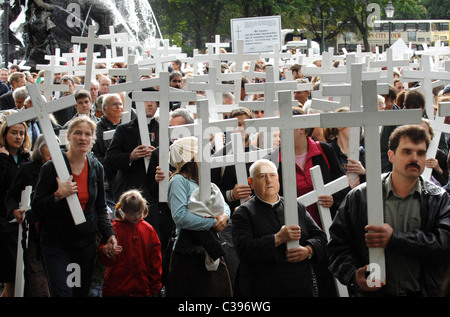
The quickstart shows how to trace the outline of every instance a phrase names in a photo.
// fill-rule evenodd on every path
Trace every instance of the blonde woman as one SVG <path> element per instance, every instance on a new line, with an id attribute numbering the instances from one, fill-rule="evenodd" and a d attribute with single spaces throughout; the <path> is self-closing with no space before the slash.
<path id="1" fill-rule="evenodd" d="M 17 222 L 12 224 L 8 222 L 14 218 L 12 214 L 8 216 L 5 201 L 5 197 L 22 163 L 30 161 L 30 154 L 31 142 L 27 132 L 27 124 L 21 123 L 8 127 L 6 120 L 6 116 L 16 113 L 13 109 L 4 112 L 0 120 L 0 283 L 4 283 L 4 290 L 2 296 L 11 298 L 14 294 L 15 272 L 17 249 L 18 226 Z"/>
<path id="2" fill-rule="evenodd" d="M 64 155 L 65 163 L 71 176 L 66 182 L 60 181 L 56 173 L 53 161 L 46 162 L 41 169 L 32 204 L 32 209 L 37 212 L 41 222 L 41 245 L 43 258 L 47 273 L 51 296 L 58 297 L 87 296 L 90 287 L 96 251 L 96 233 L 99 232 L 108 242 L 105 247 L 105 254 L 110 255 L 112 251 L 118 244 L 107 211 L 103 181 L 104 175 L 103 167 L 90 152 L 94 141 L 96 125 L 89 117 L 81 116 L 71 121 L 67 132 L 68 150 Z M 85 223 L 75 226 L 66 198 L 73 194 L 77 194 L 86 219 Z M 80 284 L 68 285 L 67 280 L 72 272 L 69 265 L 72 265 L 72 270 L 78 268 Z"/>

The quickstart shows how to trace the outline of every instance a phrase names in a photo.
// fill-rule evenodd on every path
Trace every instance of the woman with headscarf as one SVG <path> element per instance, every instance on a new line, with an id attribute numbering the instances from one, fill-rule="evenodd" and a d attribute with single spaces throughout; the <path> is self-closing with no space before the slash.
<path id="1" fill-rule="evenodd" d="M 199 297 L 220 297 L 231 296 L 231 285 L 228 271 L 222 258 L 221 247 L 217 244 L 216 233 L 221 231 L 226 227 L 230 214 L 230 210 L 217 187 L 211 183 L 211 196 L 206 202 L 199 200 L 198 143 L 196 137 L 189 137 L 176 140 L 170 148 L 170 164 L 176 168 L 169 182 L 168 191 L 168 202 L 176 228 L 176 236 L 169 269 L 169 279 L 168 296 Z"/>

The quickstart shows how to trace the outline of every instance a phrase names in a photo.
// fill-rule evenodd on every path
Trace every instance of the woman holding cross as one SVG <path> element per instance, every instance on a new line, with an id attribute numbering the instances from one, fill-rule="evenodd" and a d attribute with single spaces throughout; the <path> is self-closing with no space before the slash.
<path id="1" fill-rule="evenodd" d="M 55 164 L 63 163 L 50 161 L 42 166 L 32 203 L 32 209 L 37 212 L 41 222 L 41 244 L 43 258 L 49 282 L 51 297 L 58 297 L 87 296 L 92 278 L 96 250 L 97 230 L 107 241 L 105 254 L 109 255 L 118 244 L 107 211 L 103 181 L 104 177 L 103 167 L 90 152 L 94 141 L 96 125 L 89 117 L 80 116 L 70 122 L 67 134 L 68 149 L 64 156 L 65 163 L 71 176 L 66 182 L 60 181 L 56 174 Z M 77 194 L 87 222 L 75 226 L 66 198 L 73 194 Z"/>
<path id="2" fill-rule="evenodd" d="M 26 123 L 21 123 L 8 127 L 6 120 L 6 116 L 17 112 L 13 110 L 9 110 L 4 112 L 0 120 L 0 282 L 4 284 L 4 291 L 2 296 L 9 297 L 14 296 L 14 289 L 18 234 L 18 223 L 9 223 L 13 219 L 12 214 L 9 218 L 7 214 L 7 209 L 4 202 L 6 194 L 10 186 L 22 163 L 30 161 L 30 156 L 31 140 L 27 132 L 28 129 Z"/>

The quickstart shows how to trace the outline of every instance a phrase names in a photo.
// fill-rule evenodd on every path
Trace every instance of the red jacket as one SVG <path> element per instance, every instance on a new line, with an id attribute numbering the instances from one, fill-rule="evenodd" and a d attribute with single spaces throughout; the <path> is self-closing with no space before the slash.
<path id="1" fill-rule="evenodd" d="M 107 266 L 104 277 L 102 292 L 102 296 L 149 296 L 158 294 L 162 286 L 161 281 L 162 266 L 161 245 L 155 230 L 149 223 L 142 219 L 137 224 L 133 224 L 125 220 L 114 220 L 112 224 L 117 237 L 118 245 L 122 247 L 122 252 L 112 259 L 105 256 L 102 251 L 104 244 L 101 245 L 98 250 L 98 256 L 101 263 Z"/>

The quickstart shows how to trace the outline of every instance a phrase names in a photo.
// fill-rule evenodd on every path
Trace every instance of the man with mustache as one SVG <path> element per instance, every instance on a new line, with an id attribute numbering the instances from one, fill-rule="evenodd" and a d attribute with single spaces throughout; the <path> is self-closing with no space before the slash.
<path id="1" fill-rule="evenodd" d="M 353 189 L 345 198 L 330 228 L 330 241 L 328 245 L 330 260 L 330 270 L 341 283 L 348 286 L 350 295 L 358 296 L 441 296 L 443 283 L 450 256 L 450 196 L 445 190 L 422 178 L 421 175 L 425 167 L 426 154 L 430 141 L 429 135 L 422 126 L 415 125 L 399 126 L 392 134 L 389 140 L 389 159 L 393 166 L 392 172 L 382 175 L 384 206 L 384 226 L 367 226 L 367 188 L 365 183 Z M 386 283 L 369 283 L 367 276 L 367 266 L 369 262 L 369 248 L 384 248 L 386 268 Z"/>

